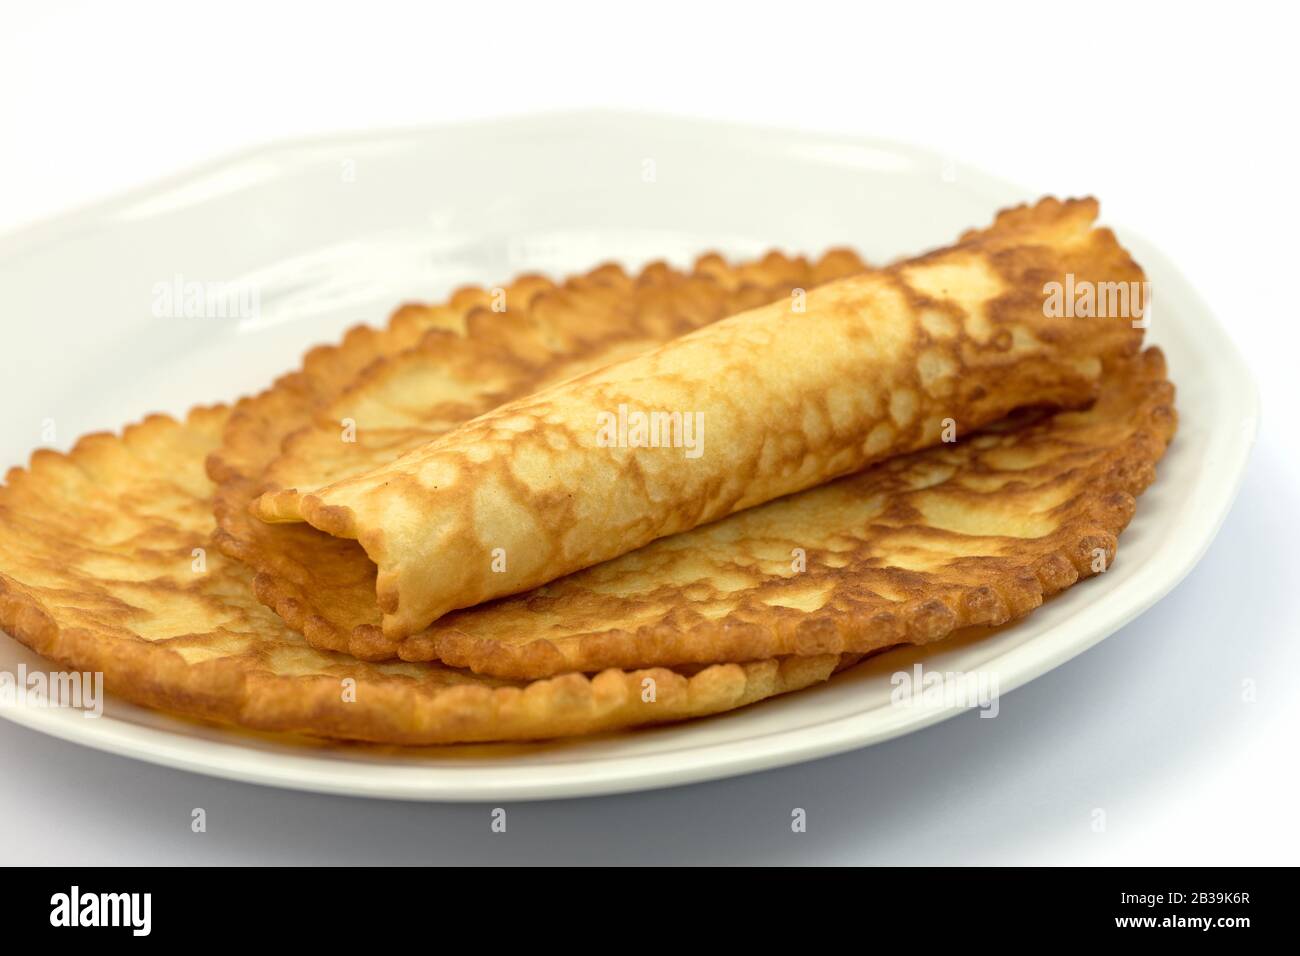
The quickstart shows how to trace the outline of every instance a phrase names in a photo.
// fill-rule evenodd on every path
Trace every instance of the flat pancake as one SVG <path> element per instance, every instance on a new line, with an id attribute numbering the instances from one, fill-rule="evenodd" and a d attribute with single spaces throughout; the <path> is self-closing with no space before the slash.
<path id="1" fill-rule="evenodd" d="M 376 594 L 386 638 L 410 637 L 449 611 L 526 590 L 672 535 L 944 440 L 946 428 L 970 433 L 1029 403 L 1079 408 L 1097 396 L 1103 366 L 1137 351 L 1143 334 L 1130 315 L 1103 311 L 1084 317 L 1047 310 L 1045 281 L 1125 289 L 1142 285 L 1143 273 L 1109 230 L 1095 228 L 1096 201 L 1048 199 L 999 214 L 994 224 L 951 247 L 818 287 L 791 301 L 777 302 L 716 322 L 643 353 L 500 405 L 391 462 L 362 474 L 261 495 L 256 512 L 267 521 L 305 521 L 338 537 L 357 539 L 377 567 Z M 464 364 L 489 382 L 509 377 L 509 369 L 473 360 Z"/>
<path id="2" fill-rule="evenodd" d="M 348 652 L 364 660 L 395 657 L 394 643 L 376 639 L 380 617 L 375 598 L 375 568 L 355 542 L 331 537 L 304 525 L 270 525 L 251 517 L 247 508 L 258 492 L 320 467 L 330 474 L 351 474 L 385 462 L 501 402 L 625 356 L 753 306 L 789 297 L 794 289 L 812 287 L 866 269 L 851 251 L 835 250 L 812 262 L 771 253 L 759 260 L 732 265 L 716 255 L 702 256 L 689 273 L 655 263 L 633 277 L 610 265 L 558 285 L 527 276 L 505 289 L 505 312 L 492 312 L 492 294 L 486 290 L 461 290 L 445 306 L 404 306 L 385 330 L 356 329 L 338 346 L 312 349 L 301 371 L 282 378 L 263 394 L 238 402 L 225 428 L 222 445 L 207 461 L 216 482 L 217 547 L 257 570 L 257 590 L 317 647 Z M 354 441 L 340 441 L 345 421 L 352 423 Z"/>
<path id="3" fill-rule="evenodd" d="M 195 409 L 184 424 L 156 415 L 118 435 L 85 436 L 68 455 L 39 450 L 28 469 L 12 469 L 0 491 L 0 626 L 39 653 L 73 670 L 103 672 L 108 690 L 142 705 L 250 728 L 399 744 L 539 739 L 669 721 L 727 710 L 826 679 L 841 661 L 834 655 L 687 670 L 605 671 L 593 677 L 576 674 L 530 683 L 490 679 L 436 664 L 370 664 L 314 649 L 252 596 L 250 570 L 206 546 L 213 531 L 211 482 L 204 473 L 204 458 L 219 446 L 228 415 L 226 408 Z"/>

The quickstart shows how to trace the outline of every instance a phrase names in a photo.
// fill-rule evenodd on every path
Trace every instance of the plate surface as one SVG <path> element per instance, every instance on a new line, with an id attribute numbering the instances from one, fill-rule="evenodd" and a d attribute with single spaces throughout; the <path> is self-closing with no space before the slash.
<path id="1" fill-rule="evenodd" d="M 66 448 L 84 431 L 119 428 L 153 410 L 172 412 L 258 390 L 314 343 L 331 340 L 355 322 L 381 323 L 399 300 L 440 298 L 462 283 L 494 284 L 526 269 L 567 274 L 613 258 L 631 267 L 659 257 L 683 266 L 708 248 L 743 257 L 775 247 L 807 254 L 849 243 L 875 263 L 950 242 L 962 229 L 985 223 L 998 208 L 1037 196 L 930 152 L 895 144 L 648 116 L 591 112 L 269 146 L 0 240 L 0 299 L 6 311 L 6 349 L 0 353 L 0 399 L 9 410 L 0 444 L 0 466 L 21 465 L 38 445 Z M 1177 388 L 1181 430 L 1124 536 L 1114 568 L 1052 600 L 1028 619 L 991 635 L 884 654 L 823 686 L 708 720 L 623 735 L 539 745 L 410 751 L 289 742 L 203 726 L 110 700 L 99 720 L 68 710 L 0 706 L 0 716 L 87 746 L 188 770 L 264 784 L 336 793 L 425 800 L 497 800 L 588 795 L 669 786 L 795 763 L 895 737 L 958 713 L 954 708 L 890 705 L 891 675 L 921 662 L 930 670 L 985 674 L 1004 694 L 1084 651 L 1151 606 L 1184 577 L 1210 545 L 1238 488 L 1258 421 L 1256 389 L 1233 344 L 1185 279 L 1157 249 L 1121 227 L 1116 230 L 1152 280 L 1154 305 L 1148 340 L 1165 349 Z M 257 304 L 236 318 L 157 318 L 154 306 L 160 284 L 210 283 L 231 301 Z M 49 665 L 0 633 L 0 672 Z"/>

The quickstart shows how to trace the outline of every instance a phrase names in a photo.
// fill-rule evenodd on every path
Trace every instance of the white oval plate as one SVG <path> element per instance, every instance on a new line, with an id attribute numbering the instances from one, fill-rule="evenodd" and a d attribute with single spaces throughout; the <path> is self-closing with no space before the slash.
<path id="1" fill-rule="evenodd" d="M 65 448 L 80 434 L 257 390 L 298 361 L 302 350 L 359 321 L 381 322 L 399 300 L 438 298 L 462 283 L 494 283 L 526 269 L 565 274 L 613 258 L 633 267 L 657 257 L 685 265 L 705 249 L 750 256 L 774 247 L 809 253 L 848 243 L 877 263 L 941 244 L 1033 194 L 928 152 L 894 144 L 640 115 L 591 112 L 269 146 L 0 240 L 0 301 L 8 317 L 0 363 L 0 398 L 8 412 L 0 465 L 22 464 L 40 443 Z M 1155 304 L 1149 340 L 1165 348 L 1177 387 L 1181 429 L 1123 540 L 1115 567 L 996 634 L 885 654 L 823 686 L 708 720 L 614 736 L 541 745 L 415 751 L 294 743 L 199 725 L 110 700 L 99 720 L 68 710 L 5 707 L 0 714 L 26 726 L 102 750 L 221 777 L 315 791 L 422 800 L 498 800 L 587 795 L 669 786 L 791 764 L 896 737 L 953 715 L 952 708 L 890 706 L 891 674 L 923 660 L 927 669 L 989 674 L 1003 694 L 1086 650 L 1152 605 L 1184 577 L 1207 549 L 1233 501 L 1254 436 L 1258 410 L 1255 387 L 1233 344 L 1185 279 L 1157 249 L 1119 229 L 1153 284 Z M 258 290 L 258 308 L 242 319 L 158 319 L 153 314 L 155 287 L 179 280 Z M 6 635 L 0 635 L 0 671 L 49 667 Z"/>

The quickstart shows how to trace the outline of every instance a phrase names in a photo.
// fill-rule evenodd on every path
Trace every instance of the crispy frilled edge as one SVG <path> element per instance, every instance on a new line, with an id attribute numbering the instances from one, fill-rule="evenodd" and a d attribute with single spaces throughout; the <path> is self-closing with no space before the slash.
<path id="1" fill-rule="evenodd" d="M 216 661 L 193 667 L 172 651 L 139 640 L 60 626 L 47 610 L 0 572 L 0 625 L 22 643 L 66 668 L 104 673 L 107 690 L 134 704 L 187 717 L 255 730 L 353 741 L 413 746 L 482 742 L 540 740 L 661 724 L 724 712 L 826 681 L 839 668 L 839 657 L 804 657 L 710 666 L 692 676 L 662 667 L 626 672 L 610 669 L 592 676 L 572 673 L 519 686 L 460 685 L 429 692 L 410 680 L 358 678 L 358 701 L 345 706 L 339 705 L 340 676 L 293 677 L 248 669 L 239 661 Z M 655 682 L 656 700 L 652 705 L 641 700 L 647 679 Z"/>
<path id="2" fill-rule="evenodd" d="M 226 627 L 175 635 L 187 648 L 211 650 L 210 659 L 189 663 L 178 651 L 129 630 L 130 612 L 148 612 L 147 602 L 129 609 L 95 591 L 93 577 L 84 577 L 85 594 L 68 587 L 54 589 L 57 605 L 37 595 L 51 587 L 31 587 L 12 574 L 28 553 L 17 548 L 0 554 L 0 627 L 36 652 L 70 669 L 103 673 L 108 690 L 134 703 L 191 717 L 258 730 L 404 745 L 539 739 L 597 732 L 717 713 L 819 682 L 856 659 L 827 656 L 717 666 L 683 672 L 657 667 L 631 673 L 609 670 L 590 676 L 577 674 L 521 684 L 483 678 L 437 665 L 373 665 L 313 649 L 251 598 L 247 570 L 214 554 L 203 601 L 225 602 L 258 619 L 241 634 Z M 159 414 L 127 429 L 121 438 L 105 434 L 86 435 L 68 454 L 36 452 L 28 469 L 12 469 L 0 491 L 0 527 L 5 535 L 37 534 L 39 527 L 14 511 L 9 488 L 24 481 L 44 482 L 52 468 L 110 468 L 124 450 L 155 463 L 176 464 L 180 455 L 204 455 L 227 418 L 225 407 L 194 409 L 183 425 Z M 156 560 L 159 553 L 189 555 L 189 546 L 208 540 L 204 533 L 178 539 L 175 527 L 160 535 L 142 523 L 138 547 L 142 560 Z M 57 516 L 62 527 L 80 518 L 77 500 L 67 500 Z M 356 680 L 355 702 L 341 701 L 340 680 Z M 106 602 L 114 608 L 100 622 L 93 611 Z M 654 681 L 654 702 L 643 702 L 647 679 Z M 176 586 L 160 578 L 145 585 L 165 591 Z M 60 566 L 55 573 L 80 574 Z"/>

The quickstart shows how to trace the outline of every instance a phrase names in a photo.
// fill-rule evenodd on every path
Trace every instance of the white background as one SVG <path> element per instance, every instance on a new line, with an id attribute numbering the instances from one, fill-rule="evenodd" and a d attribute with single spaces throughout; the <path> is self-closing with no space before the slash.
<path id="1" fill-rule="evenodd" d="M 965 715 L 918 734 L 854 754 L 715 784 L 623 797 L 511 806 L 508 835 L 490 835 L 486 807 L 397 804 L 279 792 L 192 776 L 91 752 L 0 722 L 0 818 L 8 821 L 0 862 L 789 862 L 1300 863 L 1300 828 L 1294 806 L 1300 768 L 1300 574 L 1300 475 L 1292 435 L 1297 379 L 1297 186 L 1295 17 L 1280 5 L 1165 5 L 833 4 L 604 4 L 436 5 L 224 3 L 188 14 L 171 4 L 0 3 L 0 230 L 7 230 L 234 151 L 282 137 L 589 106 L 627 107 L 920 142 L 1041 192 L 1099 195 L 1105 218 L 1137 229 L 1175 259 L 1233 333 L 1261 383 L 1263 429 L 1239 502 L 1205 561 L 1168 599 L 1091 652 L 1008 697 L 996 722 Z M 790 833 L 790 807 L 808 808 L 809 832 Z M 208 833 L 190 833 L 192 807 L 208 809 Z M 1241 700 L 1241 680 L 1255 681 L 1257 701 Z M 1106 832 L 1090 827 L 1096 807 L 1107 810 Z"/>

